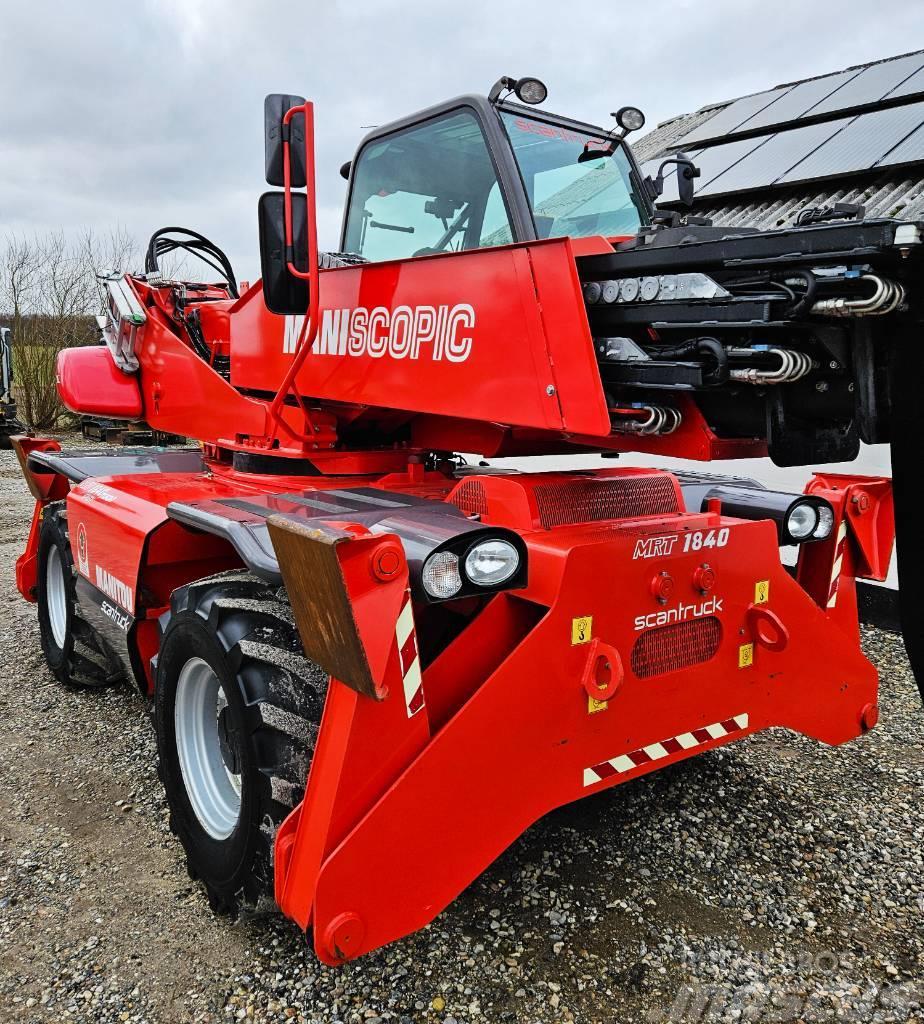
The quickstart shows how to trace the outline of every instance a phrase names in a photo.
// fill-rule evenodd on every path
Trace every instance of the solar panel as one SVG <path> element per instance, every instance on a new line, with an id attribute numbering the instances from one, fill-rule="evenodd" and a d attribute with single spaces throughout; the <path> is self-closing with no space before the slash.
<path id="1" fill-rule="evenodd" d="M 782 98 L 753 116 L 738 127 L 738 131 L 749 131 L 753 129 L 782 124 L 799 118 L 826 97 L 858 75 L 859 71 L 847 71 L 817 79 L 803 82 L 795 86 Z"/>
<path id="2" fill-rule="evenodd" d="M 759 137 L 754 139 L 738 140 L 704 149 L 691 157 L 701 172 L 699 177 L 694 181 L 696 194 L 704 193 L 712 180 L 724 173 L 731 167 L 744 158 L 767 141 L 767 137 Z"/>
<path id="3" fill-rule="evenodd" d="M 886 159 L 886 155 L 924 122 L 924 102 L 877 111 L 856 117 L 840 132 L 776 180 L 782 183 L 849 173 L 870 169 Z"/>
<path id="4" fill-rule="evenodd" d="M 805 126 L 772 135 L 749 140 L 753 148 L 733 165 L 728 166 L 720 174 L 714 174 L 696 194 L 702 196 L 757 188 L 771 184 L 824 143 L 848 123 L 848 119 L 841 119 L 837 121 Z M 725 149 L 735 145 L 746 145 L 741 142 L 715 148 Z M 763 143 L 755 147 L 754 143 Z"/>
<path id="5" fill-rule="evenodd" d="M 885 98 L 889 99 L 893 99 L 914 94 L 915 93 L 924 92 L 924 67 L 916 72 L 889 92 Z"/>
<path id="6" fill-rule="evenodd" d="M 809 111 L 812 116 L 877 102 L 890 91 L 898 88 L 900 84 L 924 65 L 924 54 L 914 54 L 910 56 L 887 61 L 865 68 L 851 80 L 819 103 Z"/>
<path id="7" fill-rule="evenodd" d="M 716 113 L 714 117 L 698 126 L 680 140 L 680 146 L 687 146 L 706 139 L 719 138 L 731 133 L 743 122 L 784 96 L 788 90 L 776 89 L 738 99 Z"/>
<path id="8" fill-rule="evenodd" d="M 914 161 L 924 161 L 924 127 L 921 127 L 907 137 L 885 155 L 880 161 L 878 166 L 889 166 Z"/>

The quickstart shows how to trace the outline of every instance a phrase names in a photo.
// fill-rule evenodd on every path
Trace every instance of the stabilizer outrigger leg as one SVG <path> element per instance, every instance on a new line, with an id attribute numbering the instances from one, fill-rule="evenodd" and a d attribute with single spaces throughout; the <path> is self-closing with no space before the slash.
<path id="1" fill-rule="evenodd" d="M 890 366 L 891 436 L 892 479 L 895 499 L 896 549 L 899 584 L 900 620 L 905 647 L 916 682 L 924 701 L 924 557 L 924 530 L 921 523 L 921 486 L 924 449 L 924 401 L 921 396 L 924 385 L 924 341 L 919 324 L 906 328 L 898 335 Z"/>

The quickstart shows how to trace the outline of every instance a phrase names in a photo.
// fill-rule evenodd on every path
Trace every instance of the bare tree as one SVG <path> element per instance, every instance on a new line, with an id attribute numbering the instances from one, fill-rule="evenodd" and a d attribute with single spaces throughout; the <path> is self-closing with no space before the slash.
<path id="1" fill-rule="evenodd" d="M 120 230 L 101 237 L 89 231 L 75 238 L 57 232 L 31 238 L 8 236 L 0 253 L 0 316 L 6 319 L 12 329 L 12 357 L 21 416 L 33 427 L 47 429 L 63 426 L 70 417 L 58 400 L 55 384 L 55 369 L 58 352 L 65 348 L 92 343 L 99 339 L 93 316 L 102 310 L 103 296 L 97 276 L 99 272 L 130 268 L 138 256 L 134 240 Z"/>

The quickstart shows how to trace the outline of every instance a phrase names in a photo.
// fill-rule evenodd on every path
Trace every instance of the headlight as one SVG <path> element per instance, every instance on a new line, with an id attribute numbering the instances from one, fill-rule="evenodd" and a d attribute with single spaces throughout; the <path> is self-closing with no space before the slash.
<path id="1" fill-rule="evenodd" d="M 425 563 L 421 575 L 422 584 L 428 595 L 437 599 L 448 599 L 457 594 L 462 587 L 458 556 L 449 551 L 439 551 L 431 556 Z"/>
<path id="2" fill-rule="evenodd" d="M 794 506 L 790 511 L 786 520 L 786 530 L 793 539 L 799 541 L 804 540 L 811 536 L 819 525 L 819 515 L 814 506 L 807 503 L 802 503 Z"/>
<path id="3" fill-rule="evenodd" d="M 814 539 L 824 539 L 828 537 L 832 531 L 834 520 L 833 510 L 827 505 L 822 505 L 818 507 L 818 524 L 812 534 Z"/>
<path id="4" fill-rule="evenodd" d="M 496 586 L 510 579 L 519 567 L 520 557 L 515 547 L 505 540 L 486 540 L 474 545 L 466 556 L 464 568 L 467 577 L 471 582 L 481 586 Z"/>

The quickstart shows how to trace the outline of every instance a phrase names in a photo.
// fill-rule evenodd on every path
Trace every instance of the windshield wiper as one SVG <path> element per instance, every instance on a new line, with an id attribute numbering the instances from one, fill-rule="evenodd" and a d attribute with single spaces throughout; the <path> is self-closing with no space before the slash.
<path id="1" fill-rule="evenodd" d="M 405 226 L 370 220 L 369 227 L 404 233 L 415 233 L 416 229 L 412 226 Z"/>

